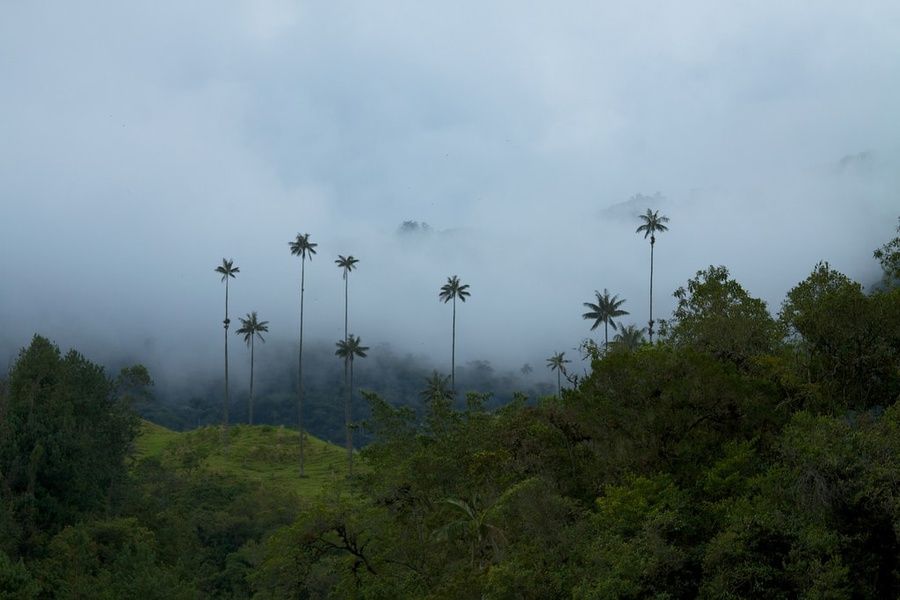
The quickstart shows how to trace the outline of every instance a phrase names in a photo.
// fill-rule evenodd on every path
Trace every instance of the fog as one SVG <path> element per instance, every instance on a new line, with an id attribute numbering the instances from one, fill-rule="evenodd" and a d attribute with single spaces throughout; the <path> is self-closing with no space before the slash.
<path id="1" fill-rule="evenodd" d="M 458 364 L 482 358 L 508 369 L 529 362 L 549 380 L 543 359 L 592 335 L 581 306 L 603 287 L 627 299 L 625 323 L 646 324 L 650 244 L 634 232 L 645 203 L 632 196 L 661 194 L 652 204 L 672 220 L 656 244 L 654 314 L 663 318 L 673 307 L 672 291 L 708 264 L 725 264 L 743 285 L 776 311 L 785 293 L 823 259 L 865 284 L 879 277 L 871 251 L 892 236 L 900 208 L 900 6 L 896 2 L 746 3 L 694 2 L 570 3 L 541 6 L 521 3 L 313 3 L 280 1 L 212 2 L 11 2 L 0 4 L 0 353 L 4 367 L 36 332 L 109 364 L 144 361 L 158 380 L 181 382 L 205 377 L 220 368 L 224 287 L 212 269 L 229 257 L 242 269 L 230 288 L 231 321 L 253 309 L 270 324 L 270 340 L 287 343 L 297 335 L 300 262 L 287 247 L 296 234 L 309 232 L 319 252 L 306 266 L 306 322 L 309 339 L 332 344 L 343 335 L 343 281 L 333 259 L 351 253 L 361 261 L 350 277 L 350 330 L 371 346 L 426 357 L 449 371 L 451 308 L 438 302 L 438 290 L 451 274 L 471 285 L 471 299 L 458 307 Z M 408 219 L 430 224 L 429 232 L 402 236 L 397 229 Z M 243 362 L 243 349 L 233 336 L 235 366 Z"/>

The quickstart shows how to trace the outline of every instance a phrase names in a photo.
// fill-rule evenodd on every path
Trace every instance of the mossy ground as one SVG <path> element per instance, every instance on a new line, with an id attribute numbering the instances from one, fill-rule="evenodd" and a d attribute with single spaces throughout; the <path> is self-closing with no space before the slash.
<path id="1" fill-rule="evenodd" d="M 266 486 L 296 491 L 302 496 L 313 495 L 327 485 L 344 479 L 347 473 L 347 457 L 344 449 L 307 434 L 305 438 L 305 477 L 299 477 L 299 440 L 298 431 L 281 426 L 263 425 L 235 425 L 228 428 L 226 440 L 222 427 L 210 426 L 184 432 L 176 432 L 144 420 L 136 444 L 136 459 L 157 458 L 164 467 L 181 470 L 200 469 L 240 479 L 259 482 Z M 356 467 L 360 461 L 354 461 Z"/>

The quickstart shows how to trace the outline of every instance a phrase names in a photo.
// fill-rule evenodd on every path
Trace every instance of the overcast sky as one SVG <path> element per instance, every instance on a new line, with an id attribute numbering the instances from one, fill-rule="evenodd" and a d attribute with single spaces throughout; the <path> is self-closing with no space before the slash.
<path id="1" fill-rule="evenodd" d="M 125 355 L 175 371 L 181 363 L 218 365 L 224 289 L 212 269 L 227 256 L 242 268 L 232 287 L 232 318 L 256 309 L 278 338 L 296 332 L 299 264 L 286 245 L 299 232 L 309 232 L 320 253 L 306 266 L 310 336 L 332 341 L 342 337 L 342 280 L 333 258 L 348 253 L 361 259 L 351 278 L 351 329 L 366 342 L 449 360 L 450 307 L 438 303 L 437 290 L 452 273 L 471 285 L 472 299 L 459 309 L 459 360 L 482 358 L 513 365 L 572 348 L 589 333 L 580 305 L 603 287 L 626 298 L 633 322 L 646 323 L 649 244 L 635 233 L 637 205 L 616 206 L 638 193 L 664 195 L 655 206 L 672 219 L 656 246 L 656 314 L 672 310 L 672 290 L 708 264 L 723 264 L 775 312 L 786 291 L 823 259 L 864 282 L 878 277 L 870 252 L 891 237 L 900 209 L 900 5 L 896 1 L 618 2 L 340 2 L 246 1 L 58 2 L 0 0 L 0 358 L 10 356 L 36 331 L 102 359 Z M 427 221 L 437 233 L 421 239 L 399 239 L 395 232 L 403 220 Z"/>

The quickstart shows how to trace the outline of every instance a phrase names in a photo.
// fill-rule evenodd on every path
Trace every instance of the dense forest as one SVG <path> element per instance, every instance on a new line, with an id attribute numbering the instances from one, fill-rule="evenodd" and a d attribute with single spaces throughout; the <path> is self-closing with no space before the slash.
<path id="1" fill-rule="evenodd" d="M 173 429 L 182 430 L 220 423 L 222 415 L 222 377 L 199 379 L 192 385 L 153 386 L 152 393 L 134 406 L 142 417 Z M 399 353 L 387 345 L 377 345 L 366 360 L 357 362 L 355 376 L 359 388 L 374 392 L 394 402 L 422 411 L 422 395 L 426 380 L 433 375 L 436 365 L 426 357 Z M 334 345 L 314 340 L 304 353 L 305 428 L 317 436 L 338 443 L 342 440 L 344 423 L 342 413 L 333 409 L 335 390 L 340 389 L 343 379 L 342 362 L 334 356 Z M 268 361 L 257 360 L 256 367 L 254 422 L 264 424 L 286 424 L 295 426 L 297 409 L 297 359 L 295 346 L 276 339 L 266 341 Z M 494 407 L 508 403 L 517 391 L 536 399 L 556 392 L 555 375 L 539 364 L 503 369 L 484 359 L 468 361 L 457 366 L 456 375 L 459 389 L 490 393 L 489 406 Z M 233 382 L 229 413 L 233 423 L 248 423 L 248 382 L 242 378 Z M 363 420 L 369 412 L 365 403 L 356 402 L 353 407 L 355 421 Z M 232 360 L 247 360 L 241 347 L 241 355 Z"/>
<path id="2" fill-rule="evenodd" d="M 51 341 L 35 335 L 0 385 L 0 598 L 799 598 L 897 598 L 900 594 L 900 262 L 899 236 L 875 251 L 885 275 L 869 290 L 823 262 L 788 292 L 776 315 L 719 265 L 703 269 L 674 293 L 677 308 L 657 325 L 655 338 L 584 345 L 592 367 L 575 385 L 516 395 L 500 406 L 485 388 L 456 396 L 444 385 L 429 385 L 415 368 L 406 382 L 378 387 L 359 380 L 368 409 L 358 425 L 371 441 L 358 451 L 352 477 L 334 467 L 293 483 L 274 467 L 295 464 L 293 445 L 278 445 L 292 432 L 268 425 L 233 427 L 230 439 L 208 426 L 162 448 L 161 435 L 135 413 L 152 402 L 152 375 L 138 364 L 111 376 L 76 351 L 62 353 Z M 311 441 L 307 461 L 310 471 L 329 446 Z M 271 464 L 273 471 L 257 470 L 252 477 L 237 475 L 255 464 Z M 405 397 L 391 397 L 399 385 Z"/>

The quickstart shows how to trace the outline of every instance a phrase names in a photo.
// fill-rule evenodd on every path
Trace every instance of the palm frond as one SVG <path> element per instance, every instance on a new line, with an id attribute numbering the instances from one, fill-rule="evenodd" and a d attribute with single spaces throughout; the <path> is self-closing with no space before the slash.
<path id="1" fill-rule="evenodd" d="M 308 233 L 302 234 L 298 233 L 294 241 L 289 242 L 289 245 L 292 255 L 300 256 L 304 260 L 308 258 L 311 260 L 316 253 L 315 249 L 318 244 L 309 241 L 310 234 Z"/>
<path id="2" fill-rule="evenodd" d="M 349 334 L 347 340 L 340 340 L 336 343 L 337 349 L 334 354 L 351 362 L 357 357 L 363 358 L 367 357 L 367 351 L 371 348 L 361 345 L 360 337 Z"/>
<path id="3" fill-rule="evenodd" d="M 214 271 L 222 275 L 221 281 L 225 281 L 228 277 L 235 278 L 235 274 L 240 271 L 239 267 L 234 266 L 234 259 L 228 260 L 224 258 L 222 260 L 222 264 L 214 269 Z"/>
<path id="4" fill-rule="evenodd" d="M 458 276 L 454 275 L 447 278 L 447 283 L 440 288 L 439 299 L 445 303 L 446 303 L 455 298 L 459 298 L 463 303 L 471 294 L 468 290 L 470 284 L 461 284 Z"/>

